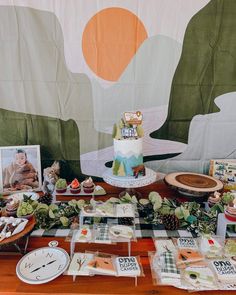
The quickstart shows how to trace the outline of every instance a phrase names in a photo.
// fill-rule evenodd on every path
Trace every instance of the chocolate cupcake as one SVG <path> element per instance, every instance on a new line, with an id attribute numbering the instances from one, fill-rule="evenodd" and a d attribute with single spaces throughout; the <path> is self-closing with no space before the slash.
<path id="1" fill-rule="evenodd" d="M 84 193 L 93 193 L 95 188 L 95 184 L 93 182 L 92 178 L 90 177 L 86 179 L 85 179 L 82 184 Z"/>

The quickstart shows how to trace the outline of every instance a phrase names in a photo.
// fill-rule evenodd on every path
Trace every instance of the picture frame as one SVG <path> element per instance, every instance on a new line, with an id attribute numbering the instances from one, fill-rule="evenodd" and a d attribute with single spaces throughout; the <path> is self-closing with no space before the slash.
<path id="1" fill-rule="evenodd" d="M 40 145 L 25 145 L 23 146 L 8 146 L 0 147 L 0 192 L 3 194 L 9 194 L 17 192 L 26 191 L 40 191 L 42 187 L 41 164 L 40 149 Z"/>
<path id="2" fill-rule="evenodd" d="M 225 189 L 234 190 L 236 189 L 236 159 L 210 159 L 209 175 L 214 177 L 222 181 Z"/>

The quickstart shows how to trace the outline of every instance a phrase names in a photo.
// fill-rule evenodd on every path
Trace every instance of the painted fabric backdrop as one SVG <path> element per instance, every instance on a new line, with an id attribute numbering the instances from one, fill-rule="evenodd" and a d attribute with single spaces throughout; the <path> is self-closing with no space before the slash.
<path id="1" fill-rule="evenodd" d="M 12 145 L 41 144 L 42 167 L 50 165 L 55 159 L 61 161 L 62 175 L 71 178 L 75 176 L 91 175 L 100 177 L 113 157 L 113 151 L 111 133 L 113 124 L 118 121 L 124 111 L 139 110 L 144 113 L 144 153 L 146 165 L 160 172 L 183 171 L 207 172 L 209 158 L 235 158 L 236 142 L 236 69 L 236 17 L 236 0 L 126 0 L 99 1 L 71 0 L 0 0 L 0 146 Z"/>

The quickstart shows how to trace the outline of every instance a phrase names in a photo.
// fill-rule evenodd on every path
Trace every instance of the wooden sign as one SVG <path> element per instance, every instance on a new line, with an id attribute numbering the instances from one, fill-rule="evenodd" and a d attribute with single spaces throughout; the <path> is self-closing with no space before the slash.
<path id="1" fill-rule="evenodd" d="M 142 117 L 143 117 L 141 112 L 139 111 L 135 112 L 125 112 L 124 114 L 125 122 L 130 124 L 133 125 L 138 125 L 142 124 Z"/>

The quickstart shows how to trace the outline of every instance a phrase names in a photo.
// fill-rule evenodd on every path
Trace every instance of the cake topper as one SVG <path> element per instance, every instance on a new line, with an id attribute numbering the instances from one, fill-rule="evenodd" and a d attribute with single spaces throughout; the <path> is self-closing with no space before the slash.
<path id="1" fill-rule="evenodd" d="M 139 111 L 135 112 L 125 112 L 124 114 L 124 118 L 122 118 L 118 124 L 114 124 L 113 129 L 113 138 L 118 139 L 116 140 L 125 139 L 136 139 L 140 138 L 144 136 L 144 132 L 142 126 L 141 127 L 142 122 L 143 114 Z"/>
<path id="2" fill-rule="evenodd" d="M 124 114 L 125 122 L 132 125 L 141 125 L 142 123 L 142 117 L 143 117 L 141 112 L 139 111 L 135 112 L 125 112 Z"/>

